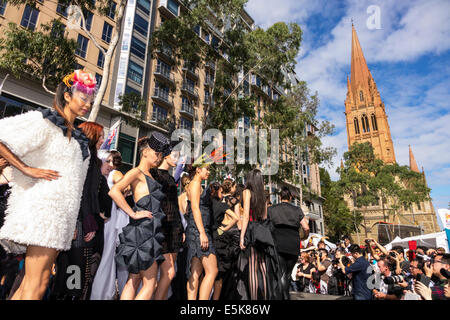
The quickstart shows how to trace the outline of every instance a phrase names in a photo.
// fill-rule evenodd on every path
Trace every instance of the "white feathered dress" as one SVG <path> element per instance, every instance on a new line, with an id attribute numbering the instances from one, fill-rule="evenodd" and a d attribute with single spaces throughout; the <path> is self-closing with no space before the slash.
<path id="1" fill-rule="evenodd" d="M 13 184 L 8 202 L 4 224 L 0 231 L 0 243 L 7 252 L 18 254 L 25 253 L 27 245 L 32 245 L 65 251 L 70 249 L 80 205 L 83 187 L 89 164 L 88 140 L 78 129 L 74 130 L 70 141 L 65 135 L 64 119 L 55 111 L 43 110 L 41 111 L 32 111 L 13 117 L 5 118 L 0 121 L 0 141 L 4 144 L 20 159 L 28 166 L 38 168 L 58 171 L 61 177 L 56 180 L 49 181 L 42 179 L 35 179 L 24 175 L 17 169 L 13 169 Z"/>

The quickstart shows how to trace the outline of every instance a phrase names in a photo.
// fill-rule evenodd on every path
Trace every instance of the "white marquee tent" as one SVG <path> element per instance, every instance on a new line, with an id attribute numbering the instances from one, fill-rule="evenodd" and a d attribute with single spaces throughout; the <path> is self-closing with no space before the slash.
<path id="1" fill-rule="evenodd" d="M 446 252 L 449 253 L 449 248 L 446 233 L 444 232 L 438 232 L 436 233 L 426 234 L 417 236 L 409 237 L 402 239 L 397 236 L 393 241 L 385 246 L 386 250 L 391 250 L 393 246 L 401 246 L 408 251 L 409 248 L 408 241 L 417 241 L 417 246 L 424 246 L 430 248 L 434 248 L 441 247 L 445 248 Z"/>

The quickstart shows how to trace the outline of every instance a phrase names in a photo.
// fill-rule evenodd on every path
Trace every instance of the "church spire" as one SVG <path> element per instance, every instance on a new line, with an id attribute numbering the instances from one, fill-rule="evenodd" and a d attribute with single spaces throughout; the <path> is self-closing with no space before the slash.
<path id="1" fill-rule="evenodd" d="M 420 173 L 418 167 L 418 166 L 415 159 L 410 145 L 409 146 L 409 165 L 411 170 L 415 172 Z"/>
<path id="2" fill-rule="evenodd" d="M 361 47 L 354 25 L 352 23 L 352 41 L 351 64 L 351 85 L 353 96 L 358 97 L 357 89 L 361 87 L 363 94 L 367 94 L 370 92 L 369 85 L 369 79 L 372 79 L 372 76 L 369 70 Z"/>

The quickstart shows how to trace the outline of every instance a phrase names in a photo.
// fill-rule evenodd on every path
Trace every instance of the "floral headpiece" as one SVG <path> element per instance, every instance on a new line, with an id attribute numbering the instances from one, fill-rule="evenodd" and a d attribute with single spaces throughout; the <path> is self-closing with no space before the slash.
<path id="1" fill-rule="evenodd" d="M 220 147 L 220 148 L 213 150 L 209 156 L 205 153 L 203 153 L 200 157 L 196 159 L 192 165 L 194 167 L 203 168 L 208 166 L 219 161 L 224 158 L 227 159 L 225 158 L 229 155 L 227 154 L 222 154 L 223 148 L 224 147 Z"/>
<path id="2" fill-rule="evenodd" d="M 80 69 L 73 71 L 73 73 L 66 75 L 63 79 L 63 81 L 67 87 L 73 92 L 75 90 L 80 91 L 88 95 L 95 95 L 97 91 L 97 82 L 95 78 L 92 74 L 86 72 Z"/>

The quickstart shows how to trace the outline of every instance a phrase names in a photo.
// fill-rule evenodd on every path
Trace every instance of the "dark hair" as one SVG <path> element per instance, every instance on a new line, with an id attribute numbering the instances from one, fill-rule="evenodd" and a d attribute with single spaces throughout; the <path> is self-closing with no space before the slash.
<path id="1" fill-rule="evenodd" d="M 222 187 L 224 194 L 228 194 L 232 191 L 231 190 L 236 184 L 233 180 L 229 179 L 225 179 L 222 185 Z"/>
<path id="2" fill-rule="evenodd" d="M 139 139 L 137 144 L 140 156 L 142 157 L 142 152 L 147 148 L 149 148 L 149 144 L 150 138 L 146 136 L 139 138 Z"/>
<path id="3" fill-rule="evenodd" d="M 324 252 L 328 257 L 328 250 L 324 248 L 321 248 L 318 250 Z"/>
<path id="4" fill-rule="evenodd" d="M 111 150 L 110 153 L 112 157 L 113 165 L 117 168 L 121 166 L 122 162 L 122 157 L 120 152 L 115 150 Z"/>
<path id="5" fill-rule="evenodd" d="M 196 167 L 192 166 L 192 164 L 188 164 L 186 167 L 186 170 L 188 174 L 189 179 L 192 180 L 194 177 L 196 173 Z"/>
<path id="6" fill-rule="evenodd" d="M 394 246 L 393 245 L 392 250 L 397 252 L 398 254 L 403 255 L 404 255 L 404 249 L 400 246 Z"/>
<path id="7" fill-rule="evenodd" d="M 417 257 L 410 261 L 412 262 L 417 261 L 418 265 L 417 263 L 417 268 L 423 271 L 424 271 L 424 267 L 425 261 L 422 257 L 416 256 Z"/>
<path id="8" fill-rule="evenodd" d="M 72 98 L 72 94 L 71 92 L 64 82 L 60 82 L 57 87 L 56 90 L 55 96 L 53 102 L 53 107 L 65 121 L 65 124 L 68 129 L 67 134 L 68 137 L 70 138 L 72 134 L 72 131 L 74 128 L 73 124 L 69 122 L 65 114 L 64 113 L 64 109 L 67 103 L 63 95 L 67 92 Z"/>
<path id="9" fill-rule="evenodd" d="M 281 200 L 291 200 L 292 196 L 290 189 L 288 187 L 284 187 L 281 189 L 280 196 Z"/>
<path id="10" fill-rule="evenodd" d="M 254 217 L 258 220 L 262 220 L 265 214 L 266 209 L 266 205 L 264 193 L 264 183 L 263 178 L 261 174 L 261 171 L 257 169 L 254 169 L 248 173 L 246 177 L 246 182 L 245 189 L 248 189 L 251 193 L 251 197 L 250 208 L 252 209 Z"/>
<path id="11" fill-rule="evenodd" d="M 349 249 L 350 253 L 355 254 L 353 253 L 357 253 L 362 254 L 362 250 L 359 245 L 355 244 L 352 244 Z"/>
<path id="12" fill-rule="evenodd" d="M 183 175 L 181 178 L 181 185 L 183 189 L 185 189 L 187 185 L 188 185 L 191 180 L 188 175 Z"/>
<path id="13" fill-rule="evenodd" d="M 220 183 L 218 182 L 213 182 L 209 185 L 210 193 L 210 197 L 213 199 L 220 200 L 219 196 L 218 194 L 221 187 L 222 187 Z"/>
<path id="14" fill-rule="evenodd" d="M 450 264 L 450 254 L 446 253 L 444 254 L 438 254 L 435 256 L 439 256 L 443 257 L 441 259 L 441 263 L 444 264 Z"/>
<path id="15" fill-rule="evenodd" d="M 426 246 L 425 246 L 418 246 L 417 249 L 420 249 L 424 251 L 425 254 L 428 249 Z"/>

